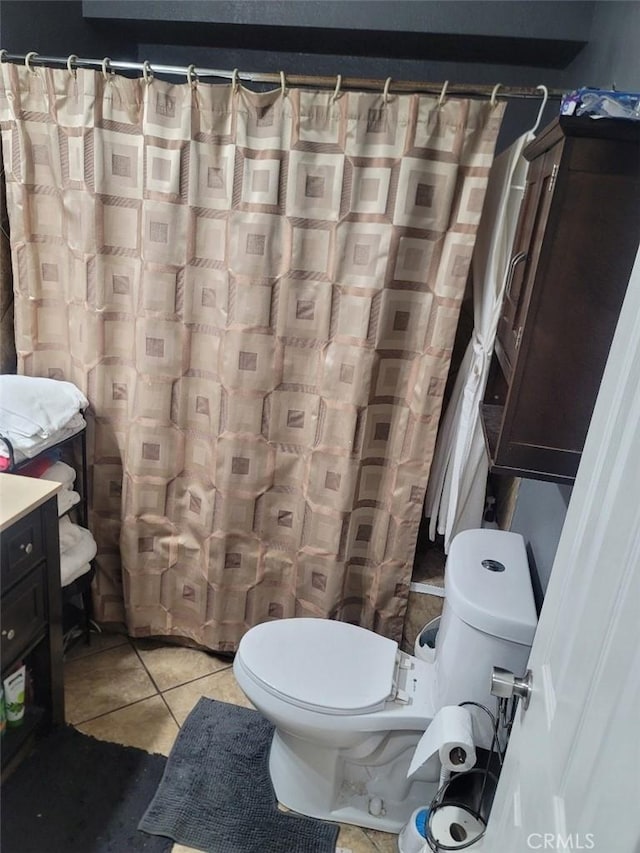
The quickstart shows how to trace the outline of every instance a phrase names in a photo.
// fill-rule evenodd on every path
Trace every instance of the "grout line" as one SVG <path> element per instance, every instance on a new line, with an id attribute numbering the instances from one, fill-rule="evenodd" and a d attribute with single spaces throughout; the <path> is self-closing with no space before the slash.
<path id="1" fill-rule="evenodd" d="M 161 693 L 165 693 L 194 683 L 205 678 L 219 674 L 232 668 L 231 664 L 203 675 L 201 675 L 196 677 L 164 689 Z"/>
<path id="2" fill-rule="evenodd" d="M 221 668 L 205 674 L 198 676 L 168 687 L 163 690 L 160 688 L 148 667 L 145 664 L 144 659 L 136 646 L 132 642 L 132 646 L 157 690 L 160 695 L 164 692 L 194 683 L 202 678 L 208 677 L 231 668 L 233 664 L 225 665 Z"/>
<path id="3" fill-rule="evenodd" d="M 161 693 L 160 689 L 153 676 L 146 665 L 145 666 L 144 660 L 135 644 L 131 643 L 131 646 L 137 656 L 143 667 L 143 668 L 150 679 L 158 694 L 162 694 Z"/>
<path id="4" fill-rule="evenodd" d="M 159 695 L 164 703 L 170 715 L 178 727 L 179 731 L 181 730 L 181 725 L 177 719 L 165 697 L 161 692 Z"/>
<path id="5" fill-rule="evenodd" d="M 83 654 L 76 655 L 72 657 L 64 656 L 64 663 L 70 663 L 97 655 L 123 646 L 127 644 L 131 645 L 129 636 L 119 635 L 123 637 L 123 641 L 124 642 L 112 645 L 106 648 L 94 649 L 89 645 L 88 649 L 90 649 Z M 83 644 L 83 648 L 88 648 L 84 645 Z"/>
<path id="6" fill-rule="evenodd" d="M 99 719 L 117 711 L 123 710 L 125 709 L 141 703 L 157 695 L 152 693 L 152 694 L 121 706 L 116 707 L 92 717 L 77 721 L 71 722 L 68 720 L 64 721 L 69 725 L 75 727 Z"/>

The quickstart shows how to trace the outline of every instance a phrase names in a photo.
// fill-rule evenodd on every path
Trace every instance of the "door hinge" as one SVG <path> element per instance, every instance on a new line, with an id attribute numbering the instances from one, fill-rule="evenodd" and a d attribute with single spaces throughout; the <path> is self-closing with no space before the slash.
<path id="1" fill-rule="evenodd" d="M 548 192 L 551 192 L 553 190 L 558 172 L 559 168 L 559 164 L 555 163 L 552 168 L 550 180 L 548 187 Z"/>

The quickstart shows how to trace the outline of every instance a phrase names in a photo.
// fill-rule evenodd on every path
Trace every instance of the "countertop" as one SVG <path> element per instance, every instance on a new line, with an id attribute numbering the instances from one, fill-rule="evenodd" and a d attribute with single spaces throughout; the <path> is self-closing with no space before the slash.
<path id="1" fill-rule="evenodd" d="M 63 484 L 51 481 L 12 474 L 2 473 L 0 477 L 0 531 L 4 531 L 15 522 L 26 515 L 61 490 Z"/>

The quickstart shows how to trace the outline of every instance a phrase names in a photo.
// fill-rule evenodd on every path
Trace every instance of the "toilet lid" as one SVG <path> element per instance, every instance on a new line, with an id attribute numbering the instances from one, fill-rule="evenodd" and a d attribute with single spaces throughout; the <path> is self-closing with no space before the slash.
<path id="1" fill-rule="evenodd" d="M 238 655 L 246 671 L 266 690 L 291 704 L 325 714 L 360 714 L 380 709 L 392 692 L 397 643 L 367 630 L 342 622 L 311 618 L 291 618 L 261 624 L 251 629 L 241 640 Z"/>

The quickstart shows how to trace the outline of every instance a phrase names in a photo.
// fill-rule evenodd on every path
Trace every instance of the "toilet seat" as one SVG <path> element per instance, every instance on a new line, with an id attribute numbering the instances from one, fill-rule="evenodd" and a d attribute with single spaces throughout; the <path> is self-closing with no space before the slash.
<path id="1" fill-rule="evenodd" d="M 253 628 L 241 641 L 236 658 L 236 665 L 240 665 L 248 677 L 270 694 L 291 705 L 327 715 L 350 715 L 365 714 L 382 709 L 394 691 L 393 679 L 398 647 L 396 642 L 353 625 L 324 619 L 296 618 L 264 623 Z"/>

